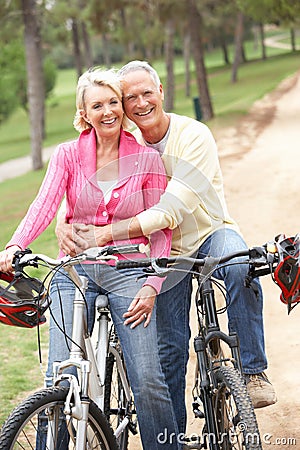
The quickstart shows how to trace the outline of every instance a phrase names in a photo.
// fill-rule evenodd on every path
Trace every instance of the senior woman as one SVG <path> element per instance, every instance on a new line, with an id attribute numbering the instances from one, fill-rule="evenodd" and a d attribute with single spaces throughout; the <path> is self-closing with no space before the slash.
<path id="1" fill-rule="evenodd" d="M 12 271 L 12 260 L 15 252 L 28 246 L 44 231 L 54 218 L 64 195 L 66 198 L 66 220 L 71 223 L 101 226 L 133 216 L 157 203 L 167 184 L 163 165 L 159 155 L 155 150 L 139 145 L 133 136 L 123 129 L 125 118 L 122 106 L 121 90 L 115 71 L 95 68 L 84 73 L 78 80 L 74 126 L 80 133 L 77 140 L 60 144 L 52 156 L 44 179 L 37 196 L 4 250 L 0 254 L 0 271 Z M 177 436 L 178 432 L 169 392 L 159 362 L 155 313 L 155 299 L 163 280 L 153 277 L 146 279 L 138 277 L 141 273 L 140 269 L 117 271 L 113 265 L 98 263 L 80 264 L 77 268 L 78 272 L 89 279 L 86 297 L 88 306 L 89 326 L 92 330 L 94 319 L 94 305 L 97 295 L 104 293 L 108 295 L 111 312 L 123 350 L 129 378 L 135 400 L 142 443 L 145 450 L 181 448 L 175 441 L 160 443 L 159 435 Z M 52 314 L 60 324 L 63 319 L 67 335 L 71 337 L 74 287 L 65 275 L 58 272 L 51 281 Z M 51 317 L 47 381 L 51 384 L 53 362 L 68 358 L 68 347 L 64 336 Z M 166 256 L 170 253 L 171 237 L 170 229 L 152 233 L 150 240 L 152 256 Z M 134 326 L 124 326 L 124 314 L 133 308 L 136 312 Z M 142 236 L 129 241 L 133 243 L 147 243 L 148 239 Z M 60 290 L 64 301 L 60 306 Z M 124 240 L 115 243 L 130 243 Z"/>

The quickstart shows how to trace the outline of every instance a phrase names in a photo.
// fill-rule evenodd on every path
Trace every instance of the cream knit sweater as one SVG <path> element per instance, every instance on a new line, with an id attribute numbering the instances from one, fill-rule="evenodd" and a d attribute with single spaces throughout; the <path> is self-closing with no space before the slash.
<path id="1" fill-rule="evenodd" d="M 165 192 L 162 196 L 159 203 L 147 210 L 137 215 L 144 234 L 148 235 L 155 230 L 170 227 L 173 231 L 172 247 L 171 254 L 176 255 L 181 253 L 188 254 L 194 253 L 205 239 L 213 232 L 225 226 L 239 230 L 237 225 L 228 212 L 224 196 L 222 175 L 219 162 L 216 143 L 208 127 L 204 124 L 188 117 L 171 114 L 170 132 L 162 158 L 164 163 L 169 181 Z"/>

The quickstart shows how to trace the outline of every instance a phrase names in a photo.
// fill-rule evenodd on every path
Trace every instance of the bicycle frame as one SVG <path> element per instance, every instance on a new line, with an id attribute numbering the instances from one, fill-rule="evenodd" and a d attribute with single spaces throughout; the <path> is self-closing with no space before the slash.
<path id="1" fill-rule="evenodd" d="M 203 309 L 202 315 L 205 317 L 206 322 L 204 334 L 204 327 L 199 326 L 200 330 L 199 334 L 195 339 L 195 351 L 202 351 L 202 347 L 204 347 L 203 351 L 209 348 L 210 351 L 214 352 L 216 357 L 218 354 L 220 341 L 224 341 L 231 350 L 232 357 L 231 361 L 236 369 L 242 372 L 242 367 L 240 354 L 238 337 L 236 333 L 229 333 L 229 335 L 221 331 L 218 319 L 215 300 L 215 295 L 211 279 L 209 279 L 201 283 L 199 281 L 200 296 L 199 300 L 195 300 Z M 216 343 L 217 348 L 213 349 L 213 343 Z"/>
<path id="2" fill-rule="evenodd" d="M 203 404 L 204 414 L 199 410 L 199 403 L 193 402 L 193 408 L 195 416 L 201 418 L 206 418 L 206 423 L 208 435 L 217 436 L 217 429 L 211 399 L 213 392 L 214 384 L 214 368 L 224 362 L 229 361 L 229 359 L 221 356 L 221 342 L 225 342 L 230 349 L 232 357 L 230 360 L 236 369 L 242 372 L 238 337 L 236 333 L 227 334 L 221 331 L 217 314 L 214 291 L 212 282 L 209 278 L 203 282 L 203 284 L 197 276 L 199 287 L 199 297 L 196 296 L 196 306 L 198 313 L 198 321 L 205 322 L 205 326 L 199 322 L 199 333 L 194 339 L 194 349 L 197 356 L 197 366 L 194 389 L 200 388 L 201 396 L 201 403 Z M 211 450 L 219 450 L 219 445 L 216 443 L 211 443 Z M 197 378 L 199 373 L 200 379 Z"/>
<path id="3" fill-rule="evenodd" d="M 109 333 L 108 324 L 110 320 L 108 304 L 108 298 L 105 296 L 98 296 L 96 303 L 97 310 L 99 314 L 98 321 L 99 322 L 97 343 L 95 352 L 93 347 L 92 340 L 87 328 L 86 313 L 85 315 L 86 307 L 84 297 L 88 284 L 87 278 L 83 276 L 78 276 L 76 269 L 72 266 L 66 266 L 65 268 L 72 281 L 76 284 L 74 303 L 71 350 L 70 351 L 70 359 L 54 364 L 53 370 L 54 374 L 54 384 L 59 385 L 63 380 L 68 380 L 70 384 L 65 410 L 77 419 L 79 424 L 82 428 L 81 441 L 76 448 L 80 449 L 86 440 L 85 434 L 86 430 L 85 424 L 87 419 L 88 409 L 88 398 L 92 399 L 103 412 L 104 408 L 104 387 L 107 355 L 111 352 L 115 356 L 118 371 L 124 390 L 127 400 L 130 401 L 131 397 L 130 389 L 125 370 L 119 352 L 111 345 L 109 345 Z M 114 432 L 117 439 L 127 426 L 129 421 L 128 417 L 125 417 Z M 63 371 L 71 366 L 75 367 L 79 370 L 80 376 L 80 381 L 75 377 L 69 374 L 64 374 Z M 71 407 L 71 397 L 75 401 L 75 405 Z"/>

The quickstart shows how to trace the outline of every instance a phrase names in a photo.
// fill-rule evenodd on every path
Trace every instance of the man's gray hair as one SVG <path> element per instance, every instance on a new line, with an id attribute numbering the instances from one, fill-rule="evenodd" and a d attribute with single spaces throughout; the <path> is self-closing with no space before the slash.
<path id="1" fill-rule="evenodd" d="M 125 75 L 126 75 L 131 72 L 137 71 L 140 70 L 144 70 L 148 72 L 155 83 L 158 89 L 160 88 L 161 82 L 158 74 L 156 71 L 148 62 L 144 61 L 136 60 L 132 60 L 134 61 L 131 61 L 125 65 L 118 71 L 118 75 L 121 80 Z"/>

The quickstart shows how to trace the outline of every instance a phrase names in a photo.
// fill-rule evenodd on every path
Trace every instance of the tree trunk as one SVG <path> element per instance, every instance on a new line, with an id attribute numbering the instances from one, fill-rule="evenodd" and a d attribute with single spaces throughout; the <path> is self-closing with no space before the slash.
<path id="1" fill-rule="evenodd" d="M 130 60 L 134 59 L 134 48 L 135 46 L 133 41 L 132 40 L 128 40 L 128 36 L 127 35 L 125 41 L 124 39 L 124 43 L 126 50 L 126 56 L 128 60 Z M 123 29 L 123 30 L 127 30 L 128 26 L 129 27 L 125 8 L 123 7 L 124 8 L 120 8 L 119 13 L 120 15 L 121 25 Z"/>
<path id="2" fill-rule="evenodd" d="M 43 168 L 42 153 L 44 117 L 45 95 L 44 80 L 42 58 L 40 30 L 37 15 L 36 4 L 36 0 L 22 0 L 22 10 L 24 25 L 24 37 L 26 58 L 27 78 L 27 90 L 29 114 L 31 139 L 31 143 L 32 165 L 34 171 Z"/>
<path id="3" fill-rule="evenodd" d="M 73 49 L 74 61 L 77 73 L 78 78 L 82 75 L 83 71 L 83 66 L 80 47 L 80 42 L 79 35 L 78 24 L 76 19 L 72 19 L 72 31 Z"/>
<path id="4" fill-rule="evenodd" d="M 231 80 L 234 84 L 237 80 L 237 74 L 239 66 L 243 58 L 243 37 L 244 17 L 243 15 L 240 11 L 237 16 L 237 20 L 235 32 L 235 53 L 234 60 L 232 68 L 232 73 Z"/>
<path id="5" fill-rule="evenodd" d="M 291 47 L 293 52 L 297 51 L 296 50 L 296 47 L 295 32 L 294 28 L 292 28 L 290 29 L 291 43 Z"/>
<path id="6" fill-rule="evenodd" d="M 151 18 L 149 0 L 144 0 L 144 4 L 143 11 L 144 9 L 145 27 L 145 35 L 148 36 L 150 31 L 152 27 L 152 22 Z M 150 41 L 149 40 L 145 46 L 145 59 L 148 61 L 152 61 L 153 57 L 153 53 L 152 42 Z"/>
<path id="7" fill-rule="evenodd" d="M 204 62 L 204 51 L 202 41 L 202 18 L 198 10 L 196 5 L 195 0 L 189 0 L 188 3 L 189 22 L 192 42 L 193 53 L 195 65 L 196 73 L 197 86 L 200 99 L 200 103 L 201 107 L 202 117 L 204 121 L 211 119 L 213 116 L 213 110 L 209 92 L 206 70 Z"/>
<path id="8" fill-rule="evenodd" d="M 263 23 L 259 23 L 259 29 L 260 37 L 262 52 L 262 60 L 265 60 L 267 57 L 266 53 L 265 38 L 264 27 Z"/>
<path id="9" fill-rule="evenodd" d="M 89 68 L 93 66 L 93 58 L 92 51 L 90 43 L 90 36 L 89 36 L 85 22 L 81 22 L 82 33 L 84 46 L 84 55 L 86 67 Z"/>
<path id="10" fill-rule="evenodd" d="M 190 88 L 191 84 L 190 79 L 190 40 L 191 42 L 189 30 L 185 30 L 184 41 L 183 53 L 184 55 L 185 75 L 185 95 L 190 98 Z"/>
<path id="11" fill-rule="evenodd" d="M 104 64 L 107 68 L 111 67 L 111 59 L 109 51 L 109 42 L 107 34 L 104 32 L 103 31 L 102 36 L 103 54 Z"/>
<path id="12" fill-rule="evenodd" d="M 172 111 L 174 108 L 174 96 L 175 88 L 174 83 L 175 85 L 174 78 L 174 40 L 175 28 L 173 19 L 169 19 L 165 25 L 165 56 L 167 72 L 167 86 L 165 102 L 165 107 L 166 111 Z"/>
<path id="13" fill-rule="evenodd" d="M 225 40 L 226 39 L 221 36 L 220 41 L 220 45 L 223 55 L 224 63 L 227 65 L 231 64 L 230 63 L 229 55 L 227 45 Z"/>

